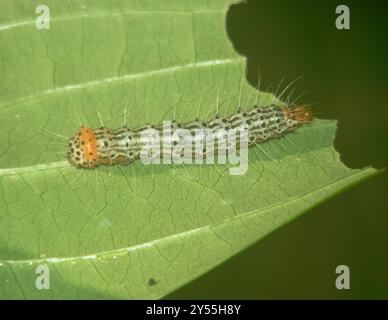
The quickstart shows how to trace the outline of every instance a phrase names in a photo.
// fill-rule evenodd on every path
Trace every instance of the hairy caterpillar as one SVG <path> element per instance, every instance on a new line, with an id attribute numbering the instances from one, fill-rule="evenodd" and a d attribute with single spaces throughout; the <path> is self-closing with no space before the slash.
<path id="1" fill-rule="evenodd" d="M 279 138 L 286 134 L 295 130 L 303 124 L 313 120 L 313 115 L 310 107 L 304 106 L 279 106 L 273 104 L 267 107 L 261 107 L 255 106 L 249 110 L 244 110 L 240 109 L 234 114 L 229 117 L 221 117 L 217 115 L 214 119 L 204 122 L 197 119 L 195 121 L 181 124 L 173 120 L 171 129 L 175 130 L 181 128 L 186 129 L 194 134 L 194 130 L 199 129 L 208 129 L 208 132 L 213 132 L 218 129 L 233 129 L 244 128 L 248 130 L 249 135 L 248 146 L 251 147 L 257 144 L 266 142 L 271 139 Z M 70 139 L 69 144 L 68 159 L 71 164 L 77 167 L 84 168 L 94 168 L 100 165 L 112 165 L 116 164 L 127 165 L 140 158 L 140 155 L 143 145 L 140 140 L 140 133 L 144 130 L 151 128 L 156 130 L 162 133 L 162 125 L 147 125 L 136 128 L 129 128 L 125 127 L 114 130 L 104 127 L 96 129 L 81 127 L 74 137 Z"/>

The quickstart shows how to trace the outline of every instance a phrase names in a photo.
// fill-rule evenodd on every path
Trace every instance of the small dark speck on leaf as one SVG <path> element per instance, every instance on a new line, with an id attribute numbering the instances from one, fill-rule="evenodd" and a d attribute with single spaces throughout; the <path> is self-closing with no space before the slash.
<path id="1" fill-rule="evenodd" d="M 148 286 L 153 286 L 157 284 L 157 281 L 155 280 L 156 279 L 150 278 L 148 282 Z"/>

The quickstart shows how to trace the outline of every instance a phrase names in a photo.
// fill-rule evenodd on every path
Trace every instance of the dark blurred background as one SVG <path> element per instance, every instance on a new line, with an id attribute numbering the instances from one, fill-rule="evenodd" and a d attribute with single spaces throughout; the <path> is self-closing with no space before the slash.
<path id="1" fill-rule="evenodd" d="M 281 79 L 285 79 L 282 87 L 303 75 L 295 84 L 295 96 L 308 91 L 298 102 L 314 103 L 314 110 L 319 113 L 321 118 L 339 120 L 335 146 L 341 154 L 342 161 L 351 168 L 361 168 L 369 165 L 380 169 L 387 166 L 388 144 L 388 1 L 332 1 L 290 0 L 251 1 L 232 6 L 227 18 L 228 33 L 236 50 L 248 59 L 248 80 L 252 85 L 257 86 L 258 67 L 260 69 L 262 88 L 276 87 Z M 388 299 L 388 247 L 387 172 L 383 172 L 333 198 L 277 231 L 190 284 L 169 295 L 167 299 L 267 299 L 271 298 L 288 299 Z M 337 290 L 335 286 L 335 267 L 343 263 L 350 267 L 350 290 Z M 342 3 L 350 7 L 350 30 L 337 30 L 335 26 L 335 8 Z"/>

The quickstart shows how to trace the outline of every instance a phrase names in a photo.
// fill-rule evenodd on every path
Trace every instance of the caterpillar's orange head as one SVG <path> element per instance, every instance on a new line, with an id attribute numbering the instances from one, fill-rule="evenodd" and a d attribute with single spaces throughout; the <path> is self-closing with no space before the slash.
<path id="1" fill-rule="evenodd" d="M 77 167 L 88 168 L 93 168 L 98 165 L 98 160 L 97 144 L 96 135 L 93 129 L 81 127 L 74 137 L 69 140 L 69 144 L 68 159 L 70 163 Z"/>
<path id="2" fill-rule="evenodd" d="M 303 124 L 309 122 L 310 122 L 314 119 L 313 114 L 311 107 L 307 106 L 288 106 L 283 109 L 284 114 L 287 119 L 291 119 L 295 120 L 298 124 Z"/>

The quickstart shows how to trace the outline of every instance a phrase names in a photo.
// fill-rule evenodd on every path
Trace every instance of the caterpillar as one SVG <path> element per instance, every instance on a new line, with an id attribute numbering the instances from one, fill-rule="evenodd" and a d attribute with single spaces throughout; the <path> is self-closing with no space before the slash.
<path id="1" fill-rule="evenodd" d="M 307 106 L 299 106 L 289 105 L 281 106 L 273 104 L 267 107 L 261 107 L 255 106 L 247 110 L 239 108 L 237 112 L 228 117 L 221 117 L 217 115 L 212 120 L 201 122 L 198 118 L 191 122 L 185 123 L 172 122 L 172 130 L 183 129 L 188 129 L 193 135 L 195 130 L 202 129 L 206 129 L 211 133 L 219 129 L 235 129 L 244 128 L 248 130 L 248 147 L 274 139 L 280 138 L 286 134 L 294 131 L 302 125 L 313 121 L 313 114 L 311 108 Z M 85 127 L 81 127 L 77 133 L 69 140 L 67 157 L 69 162 L 76 167 L 81 168 L 94 168 L 100 165 L 114 165 L 116 164 L 127 165 L 140 158 L 142 148 L 144 145 L 140 140 L 140 135 L 144 130 L 153 129 L 162 134 L 162 125 L 146 125 L 141 127 L 133 128 L 124 127 L 114 130 L 106 127 L 102 127 L 95 129 Z M 205 149 L 203 154 L 207 155 Z"/>

